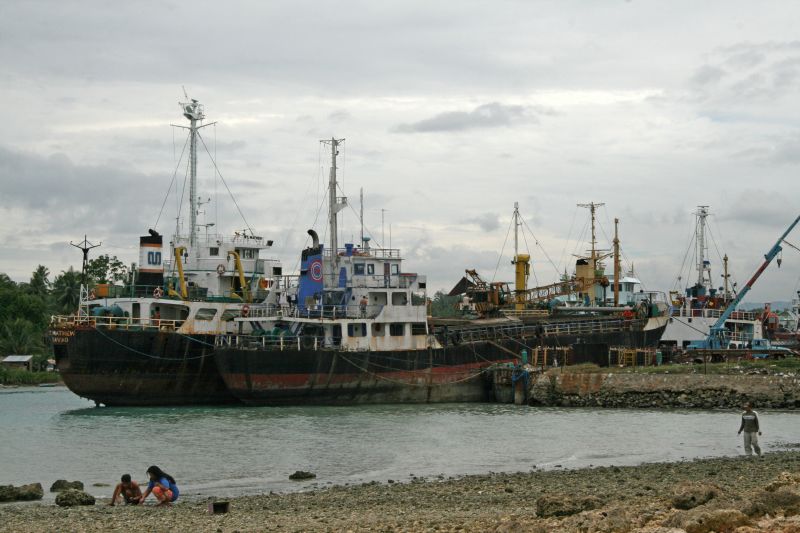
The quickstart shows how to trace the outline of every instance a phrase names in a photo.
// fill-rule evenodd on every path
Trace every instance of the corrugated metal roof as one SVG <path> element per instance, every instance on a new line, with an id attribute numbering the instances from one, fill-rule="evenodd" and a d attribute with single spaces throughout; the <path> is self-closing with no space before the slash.
<path id="1" fill-rule="evenodd" d="M 2 363 L 25 363 L 31 361 L 33 357 L 32 355 L 9 355 L 3 359 Z"/>

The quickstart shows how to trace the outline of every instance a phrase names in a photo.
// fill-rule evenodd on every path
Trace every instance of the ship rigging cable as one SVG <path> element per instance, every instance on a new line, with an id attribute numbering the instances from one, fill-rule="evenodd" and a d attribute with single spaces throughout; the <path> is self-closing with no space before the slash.
<path id="1" fill-rule="evenodd" d="M 174 358 L 155 356 L 154 355 L 139 351 L 116 340 L 110 336 L 103 333 L 101 329 L 95 328 L 98 333 L 107 339 L 125 349 L 132 352 L 154 360 L 177 361 L 185 361 L 201 359 L 209 357 L 213 357 L 213 353 L 205 354 L 198 356 L 178 358 Z M 202 342 L 190 337 L 186 337 L 197 342 Z M 208 344 L 210 346 L 214 345 Z"/>
<path id="2" fill-rule="evenodd" d="M 179 168 L 189 140 L 188 135 L 183 147 L 180 158 L 177 164 L 171 181 L 169 185 L 156 221 L 153 227 L 155 229 L 157 229 L 158 224 L 162 215 L 171 190 L 172 185 L 175 181 L 177 174 L 178 168 Z"/>
<path id="3" fill-rule="evenodd" d="M 226 181 L 220 171 L 214 158 L 211 154 L 202 136 L 198 130 L 196 133 L 208 155 L 211 160 L 214 167 L 222 182 L 229 194 L 237 210 L 250 231 L 251 235 L 255 235 L 254 231 L 245 217 Z"/>
<path id="4" fill-rule="evenodd" d="M 524 218 L 521 219 L 526 229 L 530 232 L 534 239 L 536 244 L 542 251 L 545 256 L 549 262 L 553 267 L 555 271 L 557 276 L 560 276 L 560 272 L 556 264 L 552 260 L 531 229 Z M 527 240 L 526 245 L 527 247 Z M 524 237 L 524 231 L 523 234 Z"/>

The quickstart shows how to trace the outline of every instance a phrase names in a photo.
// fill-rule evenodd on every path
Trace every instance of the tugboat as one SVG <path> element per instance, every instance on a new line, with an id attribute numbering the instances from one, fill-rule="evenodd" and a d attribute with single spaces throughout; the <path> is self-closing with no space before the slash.
<path id="1" fill-rule="evenodd" d="M 205 117 L 203 107 L 196 99 L 181 104 L 184 117 L 188 120 L 190 222 L 188 235 L 175 234 L 169 244 L 169 254 L 165 258 L 163 236 L 154 230 L 140 238 L 139 268 L 132 275 L 132 282 L 124 286 L 105 284 L 82 288 L 79 310 L 73 315 L 52 317 L 50 335 L 58 370 L 65 383 L 75 394 L 107 406 L 186 405 L 235 403 L 237 399 L 226 388 L 213 360 L 214 339 L 220 332 L 234 332 L 234 318 L 247 315 L 253 302 L 277 302 L 286 284 L 279 261 L 260 258 L 261 251 L 270 249 L 272 242 L 245 230 L 237 232 L 231 237 L 208 233 L 209 223 L 204 234 L 198 232 L 197 141 Z"/>

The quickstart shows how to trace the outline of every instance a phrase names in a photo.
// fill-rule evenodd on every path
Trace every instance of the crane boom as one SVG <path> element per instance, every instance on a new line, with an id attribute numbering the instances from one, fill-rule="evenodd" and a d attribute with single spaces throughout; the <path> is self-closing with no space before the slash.
<path id="1" fill-rule="evenodd" d="M 751 278 L 739 292 L 735 299 L 729 304 L 716 322 L 711 326 L 709 334 L 703 345 L 697 347 L 714 349 L 725 348 L 722 344 L 725 328 L 725 323 L 732 313 L 767 267 L 782 249 L 781 244 L 788 235 L 800 221 L 799 215 L 772 247 L 765 256 L 765 260 Z"/>

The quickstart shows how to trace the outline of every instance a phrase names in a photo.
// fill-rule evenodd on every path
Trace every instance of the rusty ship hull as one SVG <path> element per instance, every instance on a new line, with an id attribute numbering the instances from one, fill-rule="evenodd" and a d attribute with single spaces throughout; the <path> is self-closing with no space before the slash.
<path id="1" fill-rule="evenodd" d="M 412 403 L 479 402 L 492 400 L 492 385 L 484 370 L 496 364 L 520 362 L 518 356 L 522 348 L 571 346 L 576 353 L 606 354 L 610 346 L 655 347 L 666 325 L 665 320 L 656 327 L 645 329 L 640 325 L 624 330 L 579 334 L 537 336 L 536 328 L 528 328 L 532 335 L 472 341 L 467 339 L 468 331 L 456 329 L 439 335 L 442 341 L 442 347 L 420 350 L 378 351 L 353 352 L 330 349 L 303 348 L 314 342 L 301 339 L 298 347 L 274 347 L 228 346 L 219 342 L 214 354 L 221 375 L 231 393 L 247 405 L 339 405 L 377 403 Z"/>
<path id="2" fill-rule="evenodd" d="M 214 335 L 184 335 L 169 331 L 135 331 L 92 328 L 88 327 L 69 330 L 53 347 L 58 370 L 66 386 L 79 396 L 107 406 L 157 406 L 212 405 L 237 403 L 236 399 L 227 389 L 213 361 L 213 349 Z"/>

